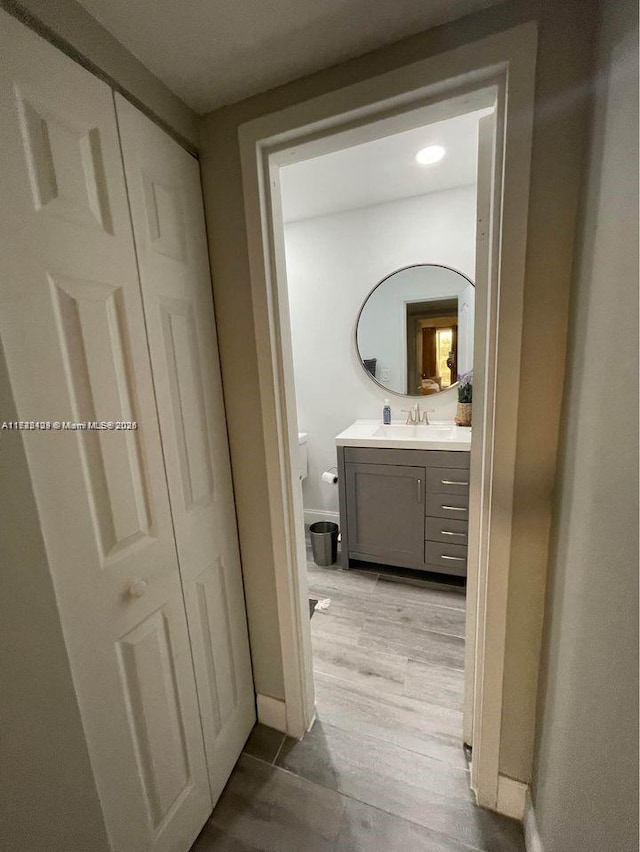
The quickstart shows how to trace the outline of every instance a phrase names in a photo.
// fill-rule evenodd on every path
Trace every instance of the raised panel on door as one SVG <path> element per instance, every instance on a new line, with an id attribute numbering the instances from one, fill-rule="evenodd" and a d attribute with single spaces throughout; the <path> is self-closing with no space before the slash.
<path id="1" fill-rule="evenodd" d="M 130 722 L 142 777 L 149 816 L 154 832 L 158 831 L 189 793 L 193 784 L 190 775 L 189 757 L 185 744 L 185 731 L 180 705 L 178 680 L 176 676 L 172 616 L 169 606 L 165 606 L 150 615 L 119 639 L 117 646 L 123 688 L 130 711 Z"/>
<path id="2" fill-rule="evenodd" d="M 49 274 L 53 318 L 58 330 L 58 341 L 74 417 L 77 421 L 102 422 L 118 413 L 123 423 L 135 422 L 134 386 L 135 378 L 128 369 L 131 355 L 126 319 L 126 295 L 121 286 Z M 143 437 L 139 430 L 124 429 L 115 431 L 105 430 L 88 432 L 82 436 L 80 451 L 84 463 L 88 495 L 95 522 L 96 538 L 103 566 L 136 542 L 149 541 L 153 523 L 149 485 L 143 463 Z"/>
<path id="3" fill-rule="evenodd" d="M 194 659 L 211 787 L 214 800 L 220 794 L 256 718 L 225 420 L 198 163 L 129 103 L 115 96 L 137 249 L 145 312 L 177 544 Z"/>
<path id="4" fill-rule="evenodd" d="M 2 234 L 3 285 L 0 289 L 0 333 L 19 415 L 22 420 L 89 423 L 137 421 L 138 429 L 58 430 L 3 433 L 2 440 L 24 442 L 88 747 L 112 848 L 118 852 L 167 852 L 188 847 L 206 819 L 211 806 L 189 642 L 170 512 L 114 107 L 110 89 L 4 12 L 0 12 L 0 48 L 3 58 L 0 74 L 0 226 Z"/>
<path id="5" fill-rule="evenodd" d="M 349 554 L 351 558 L 379 561 L 384 564 L 414 568 L 422 567 L 424 563 L 424 517 L 425 469 L 395 465 L 382 465 L 359 463 L 346 463 L 346 484 L 347 518 L 349 533 Z"/>

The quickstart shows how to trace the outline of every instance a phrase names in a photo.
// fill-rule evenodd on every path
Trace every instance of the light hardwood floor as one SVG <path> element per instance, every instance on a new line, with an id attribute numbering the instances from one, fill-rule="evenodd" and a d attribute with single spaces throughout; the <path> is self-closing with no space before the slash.
<path id="1" fill-rule="evenodd" d="M 469 771 L 462 745 L 462 713 L 465 601 L 461 591 L 392 581 L 383 572 L 320 568 L 310 562 L 308 569 L 310 596 L 332 599 L 328 612 L 316 612 L 311 620 L 317 719 L 312 729 L 300 743 L 261 725 L 257 725 L 223 795 L 192 852 L 311 852 L 316 849 L 338 852 L 460 852 L 471 849 L 487 852 L 520 852 L 525 848 L 520 824 L 475 807 L 469 788 Z"/>

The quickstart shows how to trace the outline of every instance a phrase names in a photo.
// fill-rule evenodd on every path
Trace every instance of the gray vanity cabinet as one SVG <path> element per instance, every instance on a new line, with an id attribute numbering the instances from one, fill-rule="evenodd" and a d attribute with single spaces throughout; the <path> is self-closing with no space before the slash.
<path id="1" fill-rule="evenodd" d="M 351 558 L 369 560 L 373 559 L 394 566 L 420 568 L 424 561 L 424 512 L 425 468 L 409 466 L 361 463 L 346 463 L 345 471 L 347 518 L 349 534 L 349 554 Z"/>
<path id="2" fill-rule="evenodd" d="M 349 560 L 358 560 L 466 577 L 469 498 L 469 452 L 342 447 L 338 446 L 338 461 L 342 539 L 341 556 L 343 567 L 349 567 Z"/>

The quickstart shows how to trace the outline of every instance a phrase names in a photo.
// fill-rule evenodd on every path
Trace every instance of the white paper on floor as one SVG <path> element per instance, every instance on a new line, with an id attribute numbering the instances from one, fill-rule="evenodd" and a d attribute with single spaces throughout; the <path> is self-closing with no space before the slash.
<path id="1" fill-rule="evenodd" d="M 331 604 L 331 598 L 326 598 L 324 599 L 320 599 L 316 604 L 314 610 L 316 612 L 326 612 Z"/>

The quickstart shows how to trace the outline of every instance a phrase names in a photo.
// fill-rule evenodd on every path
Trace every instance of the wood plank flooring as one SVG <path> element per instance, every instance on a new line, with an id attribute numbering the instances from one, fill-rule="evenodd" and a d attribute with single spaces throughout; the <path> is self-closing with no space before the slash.
<path id="1" fill-rule="evenodd" d="M 360 852 L 469 852 L 522 852 L 524 845 L 521 824 L 476 807 L 469 789 L 469 770 L 462 747 L 462 719 L 465 600 L 459 590 L 401 583 L 375 572 L 321 568 L 310 562 L 308 569 L 310 597 L 332 599 L 328 612 L 316 612 L 311 622 L 317 719 L 311 731 L 299 742 L 257 724 L 212 817 L 191 852 Z"/>

